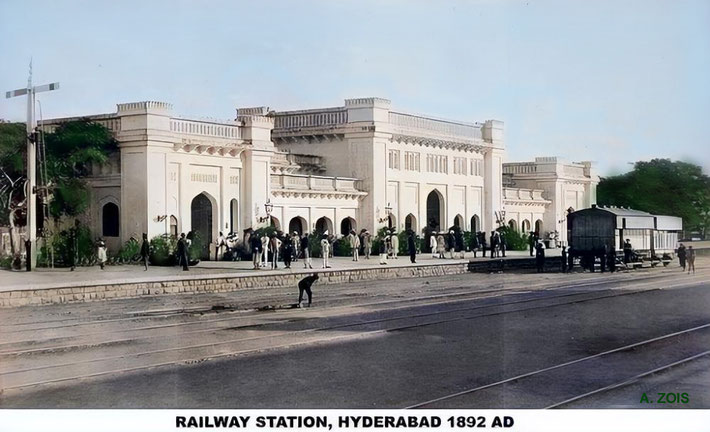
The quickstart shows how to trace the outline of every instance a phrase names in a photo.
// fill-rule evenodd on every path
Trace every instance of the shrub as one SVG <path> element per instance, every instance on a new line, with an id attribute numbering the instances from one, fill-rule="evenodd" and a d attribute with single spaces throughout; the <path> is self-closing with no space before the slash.
<path id="1" fill-rule="evenodd" d="M 334 241 L 333 246 L 333 256 L 352 256 L 352 249 L 349 240 L 347 236 L 338 239 Z"/>
<path id="2" fill-rule="evenodd" d="M 189 245 L 188 250 L 188 257 L 191 262 L 195 261 L 199 261 L 202 257 L 204 245 L 204 241 L 198 232 L 192 232 L 192 238 Z M 176 245 L 174 249 L 176 251 Z"/>
<path id="3" fill-rule="evenodd" d="M 152 265 L 161 266 L 170 266 L 175 265 L 176 260 L 175 255 L 177 248 L 177 240 L 174 236 L 166 235 L 155 236 L 150 242 L 150 249 L 149 260 Z"/>
<path id="4" fill-rule="evenodd" d="M 140 254 L 140 250 L 141 246 L 139 242 L 135 239 L 132 238 L 125 243 L 117 253 L 115 257 L 118 262 L 125 263 L 130 263 L 136 256 Z"/>
<path id="5" fill-rule="evenodd" d="M 511 228 L 507 226 L 505 226 L 497 229 L 498 232 L 504 234 L 506 242 L 506 248 L 509 250 L 527 250 L 529 246 L 528 243 L 529 236 L 524 233 L 520 233 Z"/>
<path id="6" fill-rule="evenodd" d="M 64 230 L 53 235 L 49 240 L 49 246 L 39 248 L 38 261 L 42 266 L 48 266 L 51 260 L 50 251 L 52 247 L 54 254 L 54 266 L 71 266 L 72 262 L 77 265 L 84 264 L 92 264 L 96 259 L 96 248 L 94 238 L 89 228 L 80 225 L 76 230 L 76 251 L 71 244 L 71 230 Z M 72 256 L 72 252 L 74 254 L 75 262 Z"/>
<path id="7" fill-rule="evenodd" d="M 13 258 L 12 256 L 8 255 L 9 256 L 4 256 L 0 257 L 0 268 L 7 269 L 8 269 L 12 268 Z"/>

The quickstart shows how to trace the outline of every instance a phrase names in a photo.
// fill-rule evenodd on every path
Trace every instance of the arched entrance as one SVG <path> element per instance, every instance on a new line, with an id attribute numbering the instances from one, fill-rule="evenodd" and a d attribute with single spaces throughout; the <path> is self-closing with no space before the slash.
<path id="1" fill-rule="evenodd" d="M 356 230 L 357 229 L 355 220 L 351 217 L 347 217 L 342 220 L 340 226 L 341 235 L 345 236 L 349 235 L 352 230 Z"/>
<path id="2" fill-rule="evenodd" d="M 509 228 L 512 230 L 517 232 L 518 230 L 517 221 L 513 219 L 510 219 L 508 223 Z"/>
<path id="3" fill-rule="evenodd" d="M 416 217 L 412 214 L 411 213 L 405 217 L 405 230 L 410 230 L 416 232 L 417 230 L 417 224 Z"/>
<path id="4" fill-rule="evenodd" d="M 455 216 L 454 221 L 454 225 L 462 230 L 464 230 L 464 221 L 463 216 L 459 215 Z"/>
<path id="5" fill-rule="evenodd" d="M 528 233 L 531 231 L 531 227 L 530 223 L 527 219 L 522 222 L 522 233 L 530 234 Z"/>
<path id="6" fill-rule="evenodd" d="M 477 214 L 471 217 L 471 223 L 470 230 L 475 233 L 479 231 L 480 231 L 480 219 Z"/>
<path id="7" fill-rule="evenodd" d="M 444 219 L 443 202 L 443 196 L 435 188 L 427 197 L 427 224 L 430 229 L 437 231 L 441 231 L 441 223 Z"/>
<path id="8" fill-rule="evenodd" d="M 319 218 L 316 222 L 315 229 L 317 233 L 322 234 L 326 232 L 327 230 L 328 234 L 333 234 L 333 226 L 332 221 L 328 218 L 324 216 L 324 217 Z"/>
<path id="9" fill-rule="evenodd" d="M 193 245 L 200 248 L 199 254 L 201 259 L 209 259 L 210 255 L 210 251 L 209 247 L 213 240 L 213 226 L 215 225 L 213 219 L 214 212 L 212 200 L 203 192 L 195 197 L 191 203 L 191 230 L 198 240 L 193 239 Z"/>
<path id="10" fill-rule="evenodd" d="M 301 235 L 305 232 L 306 222 L 304 218 L 300 217 L 296 217 L 292 218 L 289 223 L 289 233 L 292 234 L 296 231 L 299 235 Z"/>
<path id="11" fill-rule="evenodd" d="M 274 228 L 278 231 L 281 230 L 281 225 L 279 219 L 274 216 L 270 216 L 269 222 L 269 226 Z"/>
<path id="12" fill-rule="evenodd" d="M 538 219 L 535 223 L 535 232 L 539 234 L 537 235 L 542 235 L 543 225 L 543 224 L 542 220 Z"/>
<path id="13" fill-rule="evenodd" d="M 109 202 L 103 206 L 102 211 L 102 235 L 105 237 L 119 237 L 119 208 L 115 203 Z"/>

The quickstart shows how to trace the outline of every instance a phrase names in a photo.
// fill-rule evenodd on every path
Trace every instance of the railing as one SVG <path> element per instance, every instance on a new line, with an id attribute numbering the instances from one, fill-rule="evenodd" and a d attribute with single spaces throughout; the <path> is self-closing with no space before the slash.
<path id="1" fill-rule="evenodd" d="M 357 179 L 330 177 L 310 176 L 287 174 L 271 174 L 271 188 L 276 189 L 307 190 L 328 191 L 346 191 L 350 192 L 357 191 Z"/>
<path id="2" fill-rule="evenodd" d="M 396 112 L 389 112 L 389 123 L 396 128 L 409 129 L 429 132 L 431 134 L 435 134 L 462 137 L 468 140 L 482 140 L 481 124 L 468 123 L 437 119 L 414 115 Z"/>
<path id="3" fill-rule="evenodd" d="M 274 116 L 275 120 L 274 129 L 285 129 L 311 127 L 331 126 L 348 123 L 347 111 L 341 108 L 334 109 L 321 110 L 313 112 L 283 113 L 276 113 Z"/>
<path id="4" fill-rule="evenodd" d="M 511 164 L 503 164 L 503 174 L 529 174 L 537 172 L 537 165 L 534 163 L 515 163 Z"/>
<path id="5" fill-rule="evenodd" d="M 230 139 L 241 139 L 241 129 L 235 125 L 230 125 L 200 121 L 180 119 L 170 119 L 170 131 L 185 134 Z"/>

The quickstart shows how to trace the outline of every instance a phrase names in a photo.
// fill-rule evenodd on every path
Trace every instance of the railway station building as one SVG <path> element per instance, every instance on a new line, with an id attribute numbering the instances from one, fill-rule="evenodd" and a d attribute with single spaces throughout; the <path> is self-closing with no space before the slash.
<path id="1" fill-rule="evenodd" d="M 582 209 L 594 203 L 598 179 L 590 162 L 566 163 L 556 158 L 537 158 L 534 162 L 506 163 L 503 121 L 461 122 L 393 110 L 390 100 L 379 98 L 346 99 L 341 106 L 280 112 L 266 107 L 237 108 L 234 120 L 222 121 L 193 119 L 175 115 L 169 103 L 149 101 L 119 104 L 115 113 L 84 116 L 107 127 L 119 141 L 119 150 L 105 165 L 95 168 L 91 177 L 92 203 L 84 221 L 97 235 L 105 238 L 110 249 L 118 249 L 122 243 L 145 232 L 150 237 L 166 233 L 197 232 L 208 242 L 216 240 L 219 232 L 229 233 L 269 225 L 291 232 L 328 231 L 339 236 L 365 227 L 372 232 L 383 226 L 420 232 L 428 225 L 437 230 L 456 225 L 467 231 L 491 231 L 503 223 L 522 231 L 538 230 L 543 237 L 556 231 L 564 237 L 566 208 Z M 49 128 L 74 117 L 44 121 Z"/>

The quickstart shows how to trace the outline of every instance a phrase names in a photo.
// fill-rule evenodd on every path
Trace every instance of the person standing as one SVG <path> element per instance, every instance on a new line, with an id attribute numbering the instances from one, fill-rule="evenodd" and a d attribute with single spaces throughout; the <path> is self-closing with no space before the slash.
<path id="1" fill-rule="evenodd" d="M 399 239 L 395 231 L 393 229 L 390 233 L 390 242 L 391 246 L 392 256 L 394 259 L 398 259 L 399 247 Z"/>
<path id="2" fill-rule="evenodd" d="M 322 268 L 330 268 L 329 262 L 330 250 L 330 243 L 328 237 L 327 231 L 322 237 L 320 242 L 321 248 L 321 253 L 323 262 L 322 264 Z"/>
<path id="3" fill-rule="evenodd" d="M 456 241 L 455 234 L 453 230 L 450 230 L 446 238 L 447 248 L 447 249 L 449 253 L 450 259 L 454 259 L 454 256 L 456 248 Z"/>
<path id="4" fill-rule="evenodd" d="M 481 249 L 482 253 L 482 257 L 485 258 L 486 256 L 486 251 L 487 245 L 486 240 L 486 236 L 485 232 L 481 231 L 480 234 L 480 238 L 479 242 Z"/>
<path id="5" fill-rule="evenodd" d="M 413 231 L 410 231 L 408 235 L 408 241 L 407 239 L 408 246 L 408 250 L 410 258 L 411 263 L 416 263 L 416 252 L 417 254 L 416 243 L 414 233 Z"/>
<path id="6" fill-rule="evenodd" d="M 574 258 L 572 246 L 568 248 L 567 271 L 570 272 L 571 272 L 573 268 L 574 264 Z"/>
<path id="7" fill-rule="evenodd" d="M 502 257 L 506 258 L 506 247 L 507 249 L 505 233 L 504 232 L 500 232 L 499 236 L 500 250 L 502 254 Z"/>
<path id="8" fill-rule="evenodd" d="M 534 232 L 530 231 L 529 234 L 528 240 L 529 248 L 529 253 L 532 258 L 533 254 L 536 243 Z"/>
<path id="9" fill-rule="evenodd" d="M 292 250 L 293 251 L 292 262 L 297 262 L 299 256 L 300 248 L 300 236 L 298 232 L 294 231 L 291 236 Z"/>
<path id="10" fill-rule="evenodd" d="M 472 232 L 474 233 L 471 233 L 471 239 L 470 246 L 472 253 L 473 251 L 474 258 L 476 258 L 479 247 L 479 237 L 480 233 L 476 232 Z"/>
<path id="11" fill-rule="evenodd" d="M 178 264 L 182 264 L 183 271 L 189 271 L 188 263 L 189 265 L 188 250 L 186 235 L 182 232 L 179 241 L 178 239 L 177 246 Z"/>
<path id="12" fill-rule="evenodd" d="M 352 260 L 355 261 L 359 261 L 359 251 L 361 243 L 359 238 L 354 230 L 351 230 L 349 236 L 349 242 L 352 252 Z"/>
<path id="13" fill-rule="evenodd" d="M 363 238 L 362 243 L 363 247 L 363 251 L 365 255 L 365 259 L 369 259 L 370 257 L 372 245 L 372 241 L 371 234 L 366 229 L 363 234 Z"/>
<path id="14" fill-rule="evenodd" d="M 490 235 L 490 258 L 492 259 L 496 257 L 497 257 L 498 239 L 498 238 L 495 231 L 492 231 Z"/>
<path id="15" fill-rule="evenodd" d="M 277 263 L 279 254 L 280 243 L 281 243 L 276 234 L 271 234 L 269 237 L 269 251 L 271 254 L 271 269 L 277 269 L 278 267 Z"/>
<path id="16" fill-rule="evenodd" d="M 224 252 L 224 248 L 226 244 L 226 241 L 222 231 L 220 231 L 215 246 L 216 244 L 215 251 L 215 261 L 221 261 L 223 257 Z"/>
<path id="17" fill-rule="evenodd" d="M 311 287 L 319 278 L 318 274 L 314 273 L 313 275 L 305 277 L 299 281 L 298 285 L 299 291 L 299 295 L 297 307 L 301 307 L 304 292 L 308 295 L 308 307 L 310 307 L 312 303 L 312 291 Z"/>
<path id="18" fill-rule="evenodd" d="M 690 274 L 692 269 L 692 271 L 693 275 L 695 272 L 695 261 L 696 253 L 692 246 L 689 246 L 687 250 L 687 260 L 688 274 Z"/>
<path id="19" fill-rule="evenodd" d="M 627 264 L 631 262 L 632 256 L 632 245 L 631 247 L 630 239 L 626 239 L 626 240 L 623 246 L 624 258 L 624 263 Z"/>
<path id="20" fill-rule="evenodd" d="M 460 230 L 455 233 L 456 249 L 456 251 L 458 255 L 461 259 L 465 259 L 465 250 L 463 232 Z"/>
<path id="21" fill-rule="evenodd" d="M 562 246 L 561 255 L 561 269 L 562 273 L 566 273 L 567 271 L 567 258 L 568 260 L 567 252 L 567 248 L 564 246 Z"/>
<path id="22" fill-rule="evenodd" d="M 682 271 L 685 271 L 686 265 L 686 247 L 681 243 L 678 248 L 677 253 L 679 260 L 680 266 L 682 267 Z"/>
<path id="23" fill-rule="evenodd" d="M 386 265 L 387 263 L 387 256 L 389 247 L 388 245 L 389 241 L 389 237 L 385 236 L 379 243 L 379 245 L 380 265 Z"/>
<path id="24" fill-rule="evenodd" d="M 148 265 L 150 250 L 150 245 L 148 240 L 147 233 L 142 233 L 142 241 L 140 253 L 141 257 L 141 261 L 143 262 L 144 266 L 144 271 L 148 271 Z"/>
<path id="25" fill-rule="evenodd" d="M 429 241 L 429 245 L 432 253 L 432 258 L 436 258 L 438 257 L 437 246 L 437 233 L 436 231 L 432 231 L 430 235 Z"/>
<path id="26" fill-rule="evenodd" d="M 290 269 L 294 251 L 293 243 L 290 237 L 286 234 L 284 238 L 283 245 L 283 255 L 282 253 L 285 268 Z"/>
<path id="27" fill-rule="evenodd" d="M 301 253 L 304 263 L 304 268 L 312 269 L 311 257 L 310 250 L 310 244 L 309 240 L 308 233 L 304 233 L 300 240 L 300 249 Z"/>
<path id="28" fill-rule="evenodd" d="M 99 238 L 97 242 L 97 257 L 101 270 L 104 270 L 104 267 L 107 260 L 107 256 L 106 247 L 105 241 L 101 238 Z"/>
<path id="29" fill-rule="evenodd" d="M 438 258 L 443 259 L 445 258 L 446 245 L 446 241 L 443 234 L 439 233 L 437 237 L 437 246 Z"/>
<path id="30" fill-rule="evenodd" d="M 249 236 L 250 243 L 250 247 L 252 254 L 254 270 L 258 270 L 260 268 L 260 264 L 262 253 L 262 242 L 259 236 L 255 231 Z"/>
<path id="31" fill-rule="evenodd" d="M 544 271 L 545 259 L 545 252 L 544 247 L 541 242 L 538 242 L 538 243 L 535 248 L 536 248 L 536 258 L 537 272 L 539 273 L 543 273 Z"/>

